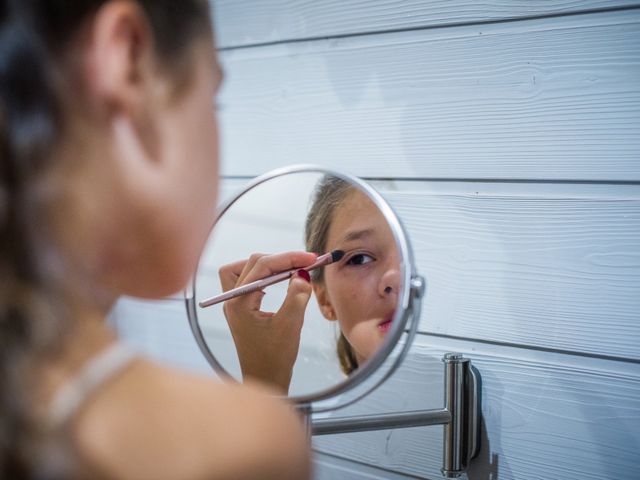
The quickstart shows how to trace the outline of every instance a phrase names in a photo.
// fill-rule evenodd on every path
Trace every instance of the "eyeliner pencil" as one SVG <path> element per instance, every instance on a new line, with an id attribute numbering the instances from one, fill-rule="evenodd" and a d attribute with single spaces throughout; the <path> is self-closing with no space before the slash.
<path id="1" fill-rule="evenodd" d="M 305 270 L 308 272 L 335 262 L 340 260 L 344 255 L 344 251 L 340 250 L 335 250 L 318 257 L 315 262 L 311 265 L 302 269 L 298 268 L 278 273 L 262 279 L 235 288 L 221 294 L 199 302 L 200 308 L 205 308 L 231 299 L 243 295 L 264 289 L 268 286 L 281 282 L 290 278 L 293 274 L 299 270 Z"/>

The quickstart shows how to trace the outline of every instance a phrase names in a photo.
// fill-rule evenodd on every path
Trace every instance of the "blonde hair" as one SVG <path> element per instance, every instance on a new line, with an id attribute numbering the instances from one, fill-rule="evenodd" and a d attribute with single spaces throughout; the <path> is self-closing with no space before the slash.
<path id="1" fill-rule="evenodd" d="M 337 176 L 326 174 L 316 186 L 310 209 L 307 215 L 305 229 L 305 242 L 307 250 L 321 254 L 325 252 L 328 234 L 334 215 L 336 207 L 342 203 L 348 195 L 355 191 L 355 187 L 350 183 Z M 353 348 L 341 331 L 335 347 L 342 371 L 347 375 L 358 369 L 358 363 Z M 323 283 L 323 269 L 317 269 L 311 272 L 312 283 Z"/>

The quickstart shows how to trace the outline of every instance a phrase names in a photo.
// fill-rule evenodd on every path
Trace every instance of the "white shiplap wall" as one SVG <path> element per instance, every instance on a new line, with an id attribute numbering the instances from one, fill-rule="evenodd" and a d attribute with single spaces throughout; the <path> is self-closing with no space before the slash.
<path id="1" fill-rule="evenodd" d="M 419 270 L 429 278 L 429 295 L 425 302 L 418 337 L 405 366 L 381 389 L 346 413 L 431 408 L 442 405 L 441 353 L 458 350 L 471 357 L 483 376 L 483 449 L 469 472 L 469 479 L 636 479 L 640 465 L 640 1 L 457 1 L 214 0 L 214 19 L 227 81 L 222 93 L 223 193 L 236 189 L 247 179 L 279 165 L 316 162 L 375 179 L 410 231 Z M 318 479 L 440 478 L 441 427 L 430 427 L 315 438 Z M 115 308 L 112 319 L 124 338 L 163 361 L 202 371 L 209 371 L 190 335 L 181 301 L 173 299 L 152 303 L 126 299 Z"/>

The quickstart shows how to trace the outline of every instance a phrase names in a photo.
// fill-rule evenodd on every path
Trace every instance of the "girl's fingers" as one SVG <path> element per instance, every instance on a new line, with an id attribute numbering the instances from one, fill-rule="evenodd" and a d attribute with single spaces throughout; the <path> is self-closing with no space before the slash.
<path id="1" fill-rule="evenodd" d="M 314 253 L 297 251 L 271 255 L 259 254 L 253 254 L 247 259 L 226 265 L 220 268 L 219 275 L 223 292 L 281 272 L 304 267 L 312 264 L 318 256 Z M 259 312 L 265 292 L 259 291 L 237 297 L 226 302 L 226 307 L 232 310 L 241 309 L 248 311 Z M 297 278 L 296 281 L 306 282 L 302 278 Z M 307 290 L 307 286 L 303 285 L 303 290 Z"/>
<path id="2" fill-rule="evenodd" d="M 262 300 L 265 294 L 263 291 L 257 291 L 228 300 L 225 304 L 225 309 L 230 309 L 230 312 L 237 314 L 240 312 L 256 312 L 265 313 L 265 315 L 271 315 L 260 311 Z"/>
<path id="3" fill-rule="evenodd" d="M 269 255 L 263 255 L 256 258 L 251 268 L 247 268 L 248 264 L 245 267 L 246 275 L 239 280 L 244 284 L 267 277 L 271 275 L 289 270 L 303 268 L 313 264 L 318 256 L 314 253 L 298 251 Z"/>
<path id="4" fill-rule="evenodd" d="M 247 274 L 248 275 L 256 264 L 258 260 L 267 255 L 260 253 L 254 253 L 245 261 L 245 265 L 240 274 L 236 286 L 248 283 L 252 280 L 246 281 Z"/>
<path id="5" fill-rule="evenodd" d="M 289 284 L 286 297 L 281 307 L 277 313 L 277 317 L 283 319 L 296 329 L 294 330 L 298 333 L 303 324 L 305 311 L 311 295 L 312 289 L 307 272 L 304 273 L 307 275 L 298 275 L 297 273 L 293 275 Z"/>
<path id="6" fill-rule="evenodd" d="M 244 269 L 246 264 L 248 260 L 241 260 L 221 267 L 218 273 L 222 288 L 224 293 L 225 292 L 235 287 L 238 283 L 241 274 Z"/>

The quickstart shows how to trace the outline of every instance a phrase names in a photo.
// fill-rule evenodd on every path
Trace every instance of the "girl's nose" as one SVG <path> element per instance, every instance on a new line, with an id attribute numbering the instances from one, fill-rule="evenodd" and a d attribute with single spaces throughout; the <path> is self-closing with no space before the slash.
<path id="1" fill-rule="evenodd" d="M 379 283 L 378 290 L 379 295 L 385 297 L 393 294 L 398 295 L 400 276 L 399 270 L 396 265 L 395 267 L 386 270 L 382 276 Z"/>

